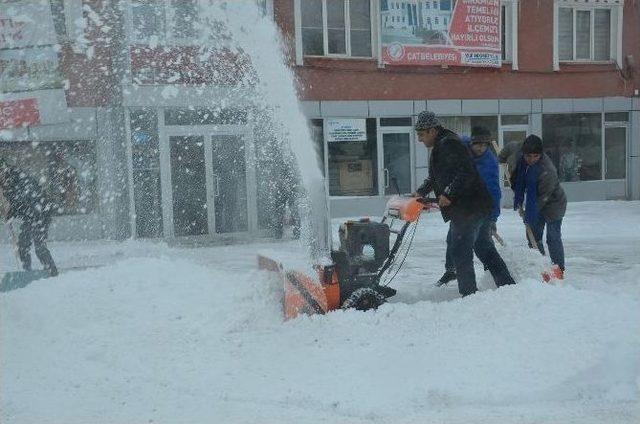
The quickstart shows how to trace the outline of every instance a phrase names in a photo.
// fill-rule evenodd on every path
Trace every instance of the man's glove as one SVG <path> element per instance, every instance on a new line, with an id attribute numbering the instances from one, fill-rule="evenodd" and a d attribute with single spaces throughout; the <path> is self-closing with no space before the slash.
<path id="1" fill-rule="evenodd" d="M 518 209 L 519 216 L 524 219 L 525 216 L 525 212 L 522 206 L 521 205 Z"/>

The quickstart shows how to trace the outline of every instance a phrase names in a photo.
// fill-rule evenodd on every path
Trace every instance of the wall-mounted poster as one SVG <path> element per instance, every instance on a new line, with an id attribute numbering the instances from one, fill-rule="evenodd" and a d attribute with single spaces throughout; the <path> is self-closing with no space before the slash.
<path id="1" fill-rule="evenodd" d="M 50 2 L 41 0 L 29 0 L 5 2 L 0 0 L 0 74 L 0 130 L 63 122 L 68 121 L 69 117 L 64 89 L 67 83 L 59 67 L 57 42 Z"/>
<path id="2" fill-rule="evenodd" d="M 355 141 L 367 141 L 366 119 L 344 119 L 328 118 L 326 121 L 326 138 L 328 142 Z"/>
<path id="3" fill-rule="evenodd" d="M 500 0 L 409 0 L 401 1 L 381 0 L 382 61 L 386 65 L 441 65 L 456 66 L 501 67 L 501 11 Z"/>

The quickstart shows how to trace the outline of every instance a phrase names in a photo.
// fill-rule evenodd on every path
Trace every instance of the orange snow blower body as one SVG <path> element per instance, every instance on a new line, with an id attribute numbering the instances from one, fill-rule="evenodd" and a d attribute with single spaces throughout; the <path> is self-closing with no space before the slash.
<path id="1" fill-rule="evenodd" d="M 284 285 L 284 319 L 294 318 L 300 314 L 324 314 L 330 311 L 342 308 L 355 308 L 361 310 L 376 308 L 397 292 L 393 289 L 380 283 L 381 278 L 394 261 L 407 229 L 410 225 L 418 220 L 423 210 L 436 208 L 434 199 L 399 196 L 394 196 L 386 204 L 385 213 L 381 222 L 376 222 L 366 218 L 355 221 L 347 221 L 339 227 L 340 249 L 331 251 L 332 264 L 314 266 L 317 275 L 312 277 L 298 271 L 286 270 L 282 264 L 270 258 L 258 255 L 259 268 L 275 272 L 282 277 Z M 395 230 L 391 227 L 396 219 L 403 223 L 399 230 Z M 392 249 L 389 248 L 390 233 L 395 233 L 396 237 Z"/>

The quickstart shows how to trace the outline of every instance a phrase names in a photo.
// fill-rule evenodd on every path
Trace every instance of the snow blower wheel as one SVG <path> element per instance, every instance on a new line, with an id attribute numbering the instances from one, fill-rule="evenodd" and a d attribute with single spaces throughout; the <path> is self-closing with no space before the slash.
<path id="1" fill-rule="evenodd" d="M 354 308 L 360 311 L 366 311 L 372 309 L 376 309 L 386 301 L 385 297 L 372 288 L 361 288 L 354 291 L 342 304 L 342 309 L 347 309 Z"/>

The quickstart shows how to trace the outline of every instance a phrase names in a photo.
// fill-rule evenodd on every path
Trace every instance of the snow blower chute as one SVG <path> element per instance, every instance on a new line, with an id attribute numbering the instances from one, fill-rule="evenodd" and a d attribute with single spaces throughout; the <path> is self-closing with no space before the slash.
<path id="1" fill-rule="evenodd" d="M 258 256 L 259 268 L 279 273 L 284 281 L 284 311 L 285 319 L 293 318 L 301 313 L 312 314 L 321 314 L 341 308 L 352 308 L 363 310 L 377 308 L 390 297 L 396 294 L 396 290 L 388 286 L 404 261 L 404 257 L 398 264 L 398 253 L 409 228 L 416 225 L 423 210 L 437 209 L 435 199 L 400 196 L 394 196 L 387 203 L 381 223 L 365 218 L 343 222 L 339 230 L 340 248 L 331 251 L 331 265 L 316 265 L 317 280 L 298 271 L 286 270 L 281 263 L 264 256 Z M 389 247 L 392 233 L 396 235 L 393 246 Z M 402 222 L 398 229 L 393 227 L 396 221 Z M 395 273 L 389 277 L 391 268 L 395 266 Z"/>

